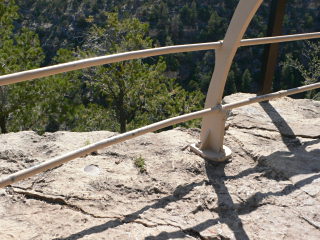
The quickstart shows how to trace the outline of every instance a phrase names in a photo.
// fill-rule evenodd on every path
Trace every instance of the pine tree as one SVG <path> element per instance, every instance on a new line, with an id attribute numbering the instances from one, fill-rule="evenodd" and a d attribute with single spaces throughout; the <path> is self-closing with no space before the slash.
<path id="1" fill-rule="evenodd" d="M 235 82 L 235 75 L 233 70 L 231 70 L 228 75 L 224 92 L 224 95 L 229 95 L 237 92 L 237 90 Z"/>
<path id="2" fill-rule="evenodd" d="M 223 18 L 219 16 L 217 12 L 213 10 L 210 16 L 207 27 L 207 39 L 208 41 L 212 41 L 222 39 L 225 31 L 225 27 L 223 22 Z"/>
<path id="3" fill-rule="evenodd" d="M 309 41 L 307 41 L 304 48 L 302 53 L 299 59 L 295 59 L 290 55 L 286 55 L 286 60 L 283 65 L 286 67 L 292 67 L 298 71 L 304 80 L 303 85 L 307 85 L 319 82 L 320 80 L 320 44 Z M 306 97 L 309 98 L 319 100 L 320 98 L 320 94 L 319 90 L 313 90 L 306 93 Z"/>
<path id="4" fill-rule="evenodd" d="M 241 91 L 244 92 L 251 92 L 252 79 L 250 71 L 247 68 L 243 73 L 241 79 Z"/>
<path id="5" fill-rule="evenodd" d="M 18 8 L 13 0 L 8 1 L 1 1 L 0 4 L 0 75 L 3 75 L 15 72 L 34 68 L 40 65 L 44 58 L 38 37 L 35 33 L 25 28 L 19 29 L 15 28 L 14 21 L 19 18 L 18 12 Z M 36 96 L 37 94 L 34 81 L 0 87 L 0 124 L 1 132 L 5 133 L 11 130 L 20 130 L 22 126 L 19 123 L 15 125 L 12 120 L 16 122 L 23 122 L 30 116 L 30 112 L 36 101 Z"/>
<path id="6" fill-rule="evenodd" d="M 148 64 L 141 59 L 116 63 L 87 70 L 85 75 L 88 83 L 92 88 L 92 94 L 104 100 L 100 104 L 109 109 L 115 119 L 118 123 L 120 132 L 124 132 L 129 128 L 133 128 L 166 118 L 175 114 L 181 114 L 195 109 L 201 106 L 203 95 L 197 92 L 188 97 L 186 91 L 176 85 L 174 79 L 170 79 L 165 76 L 166 65 L 161 57 L 155 64 Z M 148 29 L 148 25 L 142 23 L 135 19 L 129 19 L 119 20 L 117 14 L 108 12 L 106 25 L 102 27 L 94 26 L 88 36 L 87 42 L 88 49 L 83 53 L 98 55 L 152 47 L 152 41 L 147 35 Z"/>

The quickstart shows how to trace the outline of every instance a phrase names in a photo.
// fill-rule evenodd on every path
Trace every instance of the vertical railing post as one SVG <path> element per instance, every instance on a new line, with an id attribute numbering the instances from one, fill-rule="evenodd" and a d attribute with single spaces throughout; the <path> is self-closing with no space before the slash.
<path id="1" fill-rule="evenodd" d="M 260 91 L 261 94 L 266 94 L 272 92 L 272 87 L 274 75 L 276 68 L 277 61 L 279 49 L 279 43 L 273 43 L 275 44 L 266 45 L 264 51 L 262 70 L 262 75 Z M 281 35 L 282 31 L 282 26 L 285 13 L 285 8 L 288 0 L 272 0 L 270 12 L 269 24 L 268 25 L 267 36 L 277 36 Z"/>
<path id="2" fill-rule="evenodd" d="M 235 54 L 242 38 L 252 18 L 261 4 L 263 0 L 240 0 L 228 28 L 222 46 L 215 51 L 215 63 L 214 72 L 211 80 L 206 99 L 205 108 L 209 108 L 221 104 L 224 89 L 228 74 Z M 226 119 L 225 113 L 221 111 L 221 112 L 212 114 L 203 118 L 200 139 L 200 143 L 198 144 L 191 145 L 191 149 L 198 154 L 207 159 L 215 161 L 223 161 L 231 155 L 231 150 L 223 145 L 225 123 Z"/>

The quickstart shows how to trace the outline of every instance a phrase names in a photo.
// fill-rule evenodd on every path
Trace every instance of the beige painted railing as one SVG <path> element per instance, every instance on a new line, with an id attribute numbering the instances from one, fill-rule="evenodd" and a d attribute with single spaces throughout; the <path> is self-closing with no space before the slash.
<path id="1" fill-rule="evenodd" d="M 232 19 L 224 39 L 217 42 L 172 46 L 128 52 L 80 60 L 11 74 L 0 76 L 0 86 L 7 85 L 20 82 L 94 66 L 147 57 L 175 53 L 215 49 L 216 58 L 215 69 L 210 84 L 204 110 L 199 111 L 175 117 L 168 119 L 100 141 L 44 162 L 40 164 L 4 177 L 0 181 L 0 188 L 7 186 L 11 184 L 60 165 L 71 160 L 102 148 L 154 131 L 183 122 L 199 118 L 203 119 L 202 124 L 200 144 L 192 144 L 190 149 L 207 159 L 218 161 L 223 161 L 231 155 L 230 149 L 223 145 L 224 132 L 226 117 L 226 111 L 246 105 L 315 89 L 320 87 L 320 83 L 314 84 L 255 97 L 229 104 L 221 105 L 223 91 L 230 67 L 235 54 L 238 48 L 242 46 L 246 46 L 284 42 L 309 39 L 320 38 L 320 32 L 250 39 L 242 39 L 244 33 L 252 18 L 261 4 L 263 0 L 240 0 Z"/>

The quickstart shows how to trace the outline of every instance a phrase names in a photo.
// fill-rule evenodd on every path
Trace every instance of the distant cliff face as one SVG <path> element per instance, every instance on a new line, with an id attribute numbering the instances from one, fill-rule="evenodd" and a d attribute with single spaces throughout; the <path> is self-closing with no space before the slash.
<path id="1" fill-rule="evenodd" d="M 72 161 L 62 166 L 38 175 L 0 191 L 0 239 L 257 239 L 320 239 L 320 103 L 309 100 L 294 100 L 289 97 L 273 101 L 252 105 L 233 110 L 228 116 L 225 144 L 233 150 L 233 156 L 228 163 L 210 163 L 189 151 L 188 145 L 199 140 L 199 129 L 178 129 L 150 134 L 110 147 L 93 154 Z M 40 136 L 33 132 L 12 133 L 0 135 L 0 174 L 5 175 L 30 166 L 63 153 L 116 134 L 111 132 L 102 131 L 85 133 L 65 132 L 48 133 Z M 252 96 L 248 94 L 237 94 L 225 98 L 226 103 Z"/>

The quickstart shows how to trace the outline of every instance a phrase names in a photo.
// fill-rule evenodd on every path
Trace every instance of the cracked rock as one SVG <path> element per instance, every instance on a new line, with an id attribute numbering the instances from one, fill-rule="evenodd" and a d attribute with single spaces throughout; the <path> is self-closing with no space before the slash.
<path id="1" fill-rule="evenodd" d="M 49 239 L 64 240 L 87 239 L 143 239 L 147 240 L 190 239 L 299 239 L 320 239 L 320 103 L 313 101 L 285 98 L 248 106 L 232 110 L 227 121 L 226 135 L 224 143 L 234 151 L 231 160 L 226 163 L 210 163 L 195 154 L 186 150 L 186 146 L 199 141 L 200 130 L 179 128 L 158 133 L 150 133 L 128 141 L 101 150 L 95 155 L 90 154 L 0 190 L 0 239 Z M 30 131 L 0 135 L 0 175 L 4 176 L 88 144 L 116 135 L 116 133 L 101 131 L 81 133 L 71 132 L 46 133 L 42 137 Z M 140 156 L 143 158 L 148 169 L 148 174 L 139 174 L 132 159 Z M 235 94 L 224 98 L 227 103 L 254 96 L 249 94 Z"/>

